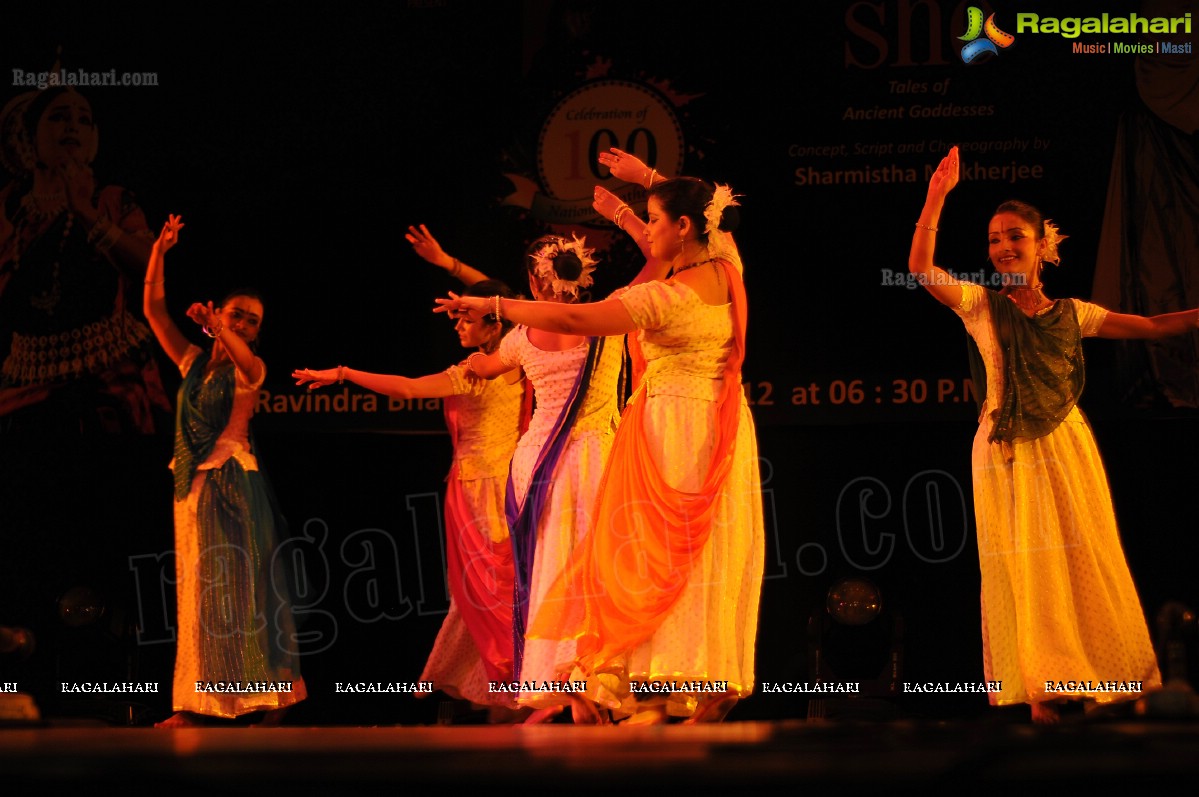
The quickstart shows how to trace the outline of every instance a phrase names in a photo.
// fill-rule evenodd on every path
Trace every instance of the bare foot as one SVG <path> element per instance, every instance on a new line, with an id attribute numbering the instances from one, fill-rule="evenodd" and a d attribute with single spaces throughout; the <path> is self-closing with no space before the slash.
<path id="1" fill-rule="evenodd" d="M 512 708 L 504 706 L 488 706 L 488 724 L 510 724 L 521 723 L 531 714 L 531 710 L 527 708 Z"/>
<path id="2" fill-rule="evenodd" d="M 575 694 L 570 694 L 573 723 L 577 725 L 601 725 L 610 724 L 608 709 L 601 709 L 588 699 Z"/>
<path id="3" fill-rule="evenodd" d="M 731 691 L 726 693 L 703 700 L 690 717 L 685 720 L 683 724 L 697 724 L 703 722 L 721 723 L 727 715 L 739 700 L 739 696 Z"/>
<path id="4" fill-rule="evenodd" d="M 1044 702 L 1040 702 L 1030 704 L 1032 721 L 1037 724 L 1044 725 L 1051 725 L 1059 723 L 1061 718 L 1057 707 L 1050 703 Z"/>
<path id="5" fill-rule="evenodd" d="M 181 711 L 162 721 L 155 723 L 154 727 L 159 728 L 197 727 L 203 725 L 202 719 L 191 712 Z"/>
<path id="6" fill-rule="evenodd" d="M 543 724 L 550 721 L 563 711 L 564 707 L 560 705 L 546 707 L 534 711 L 524 720 L 523 724 Z"/>
<path id="7" fill-rule="evenodd" d="M 630 726 L 655 725 L 665 724 L 668 718 L 665 706 L 659 705 L 640 709 L 620 724 Z"/>

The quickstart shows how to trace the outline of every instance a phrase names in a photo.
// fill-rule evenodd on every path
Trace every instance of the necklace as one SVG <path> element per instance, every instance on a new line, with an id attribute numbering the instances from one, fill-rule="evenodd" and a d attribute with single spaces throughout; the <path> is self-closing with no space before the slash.
<path id="1" fill-rule="evenodd" d="M 1041 286 L 1037 285 L 1026 289 L 1013 289 L 1006 294 L 1011 301 L 1025 314 L 1031 316 L 1052 305 L 1052 301 L 1042 293 Z"/>
<path id="2" fill-rule="evenodd" d="M 67 210 L 54 261 L 50 271 L 50 287 L 31 297 L 29 301 L 31 306 L 52 316 L 61 299 L 61 290 L 60 277 L 61 263 L 66 243 L 70 235 L 74 220 L 74 214 Z M 36 221 L 41 220 L 36 217 L 31 219 L 27 214 L 23 214 L 14 231 L 13 236 L 12 271 L 20 270 L 22 253 L 20 247 L 23 238 Z M 30 233 L 30 245 L 27 250 L 37 241 L 37 233 Z M 47 226 L 46 233 L 53 227 L 51 223 Z M 52 220 L 53 216 L 46 217 Z"/>
<path id="3" fill-rule="evenodd" d="M 708 263 L 714 262 L 716 258 L 708 258 L 708 259 L 697 261 L 687 264 L 672 271 L 672 276 L 676 276 L 683 272 Z"/>

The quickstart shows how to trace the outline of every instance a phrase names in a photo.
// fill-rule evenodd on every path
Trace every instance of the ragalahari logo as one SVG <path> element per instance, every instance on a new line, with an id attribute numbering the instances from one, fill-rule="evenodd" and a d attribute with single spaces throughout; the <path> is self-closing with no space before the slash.
<path id="1" fill-rule="evenodd" d="M 1014 42 L 1015 37 L 999 29 L 994 20 L 994 13 L 985 19 L 985 24 L 982 10 L 972 6 L 967 10 L 967 24 L 965 34 L 957 38 L 968 43 L 962 49 L 960 55 L 965 64 L 970 64 L 985 54 L 998 55 L 998 50 L 1010 47 Z M 985 38 L 979 37 L 985 34 Z"/>

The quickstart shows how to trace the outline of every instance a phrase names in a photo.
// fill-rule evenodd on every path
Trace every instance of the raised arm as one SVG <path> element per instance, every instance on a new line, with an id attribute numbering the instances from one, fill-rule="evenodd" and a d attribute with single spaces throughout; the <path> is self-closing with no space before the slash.
<path id="1" fill-rule="evenodd" d="M 924 207 L 916 224 L 909 257 L 909 270 L 936 299 L 947 306 L 956 307 L 961 303 L 961 284 L 948 273 L 934 264 L 935 238 L 942 209 L 947 195 L 957 183 L 959 175 L 958 149 L 955 145 L 942 160 L 931 178 Z"/>
<path id="2" fill-rule="evenodd" d="M 419 228 L 410 225 L 405 237 L 413 247 L 414 251 L 424 260 L 445 270 L 452 276 L 468 286 L 489 278 L 486 274 L 452 257 L 445 252 L 423 223 Z"/>
<path id="3" fill-rule="evenodd" d="M 534 328 L 563 334 L 601 336 L 623 335 L 636 329 L 636 325 L 621 301 L 612 299 L 594 303 L 568 304 L 553 302 L 527 301 L 503 298 L 459 296 L 451 292 L 448 299 L 436 299 L 435 312 L 466 312 L 473 320 L 495 312 L 498 305 L 500 317 Z"/>
<path id="4" fill-rule="evenodd" d="M 190 344 L 188 340 L 171 319 L 167 311 L 165 296 L 164 254 L 178 242 L 178 235 L 183 226 L 180 216 L 170 214 L 158 238 L 151 248 L 144 280 L 143 311 L 160 345 L 168 356 L 176 365 L 180 363 Z"/>
<path id="5" fill-rule="evenodd" d="M 656 183 L 669 179 L 666 175 L 661 174 L 656 168 L 651 168 L 638 158 L 613 146 L 609 152 L 599 154 L 598 159 L 601 165 L 607 166 L 614 177 L 625 182 L 637 184 L 648 190 Z"/>
<path id="6" fill-rule="evenodd" d="M 1113 339 L 1156 339 L 1185 334 L 1199 328 L 1199 310 L 1188 310 L 1172 313 L 1155 315 L 1150 317 L 1109 312 L 1097 333 L 1098 337 Z"/>

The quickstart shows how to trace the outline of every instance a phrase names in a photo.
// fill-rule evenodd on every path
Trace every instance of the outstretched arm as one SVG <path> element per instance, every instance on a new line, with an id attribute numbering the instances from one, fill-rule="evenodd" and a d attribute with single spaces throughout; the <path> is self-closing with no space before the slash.
<path id="1" fill-rule="evenodd" d="M 178 242 L 178 235 L 183 226 L 179 215 L 169 215 L 158 238 L 152 246 L 144 280 L 143 311 L 159 343 L 168 356 L 176 365 L 180 363 L 190 344 L 188 340 L 171 319 L 167 311 L 165 296 L 164 256 L 166 252 Z"/>
<path id="2" fill-rule="evenodd" d="M 622 335 L 635 330 L 636 325 L 621 301 L 612 299 L 594 303 L 568 304 L 555 302 L 529 301 L 502 298 L 497 301 L 501 317 L 537 329 L 564 334 L 602 336 Z M 435 299 L 438 305 L 433 312 L 466 312 L 474 320 L 495 311 L 497 303 L 496 297 L 473 297 L 459 296 L 451 292 L 448 299 Z"/>
<path id="3" fill-rule="evenodd" d="M 478 282 L 490 278 L 486 274 L 452 257 L 445 252 L 423 224 L 418 228 L 410 225 L 405 237 L 412 245 L 415 252 L 424 260 L 445 270 L 468 287 Z"/>
<path id="4" fill-rule="evenodd" d="M 1138 315 L 1109 312 L 1097 333 L 1098 337 L 1113 339 L 1156 339 L 1179 335 L 1194 331 L 1199 327 L 1199 310 L 1190 310 L 1147 317 Z"/>
<path id="5" fill-rule="evenodd" d="M 308 390 L 346 381 L 359 385 L 371 391 L 399 399 L 448 397 L 454 394 L 451 378 L 443 372 L 416 378 L 412 378 L 396 375 L 365 372 L 342 366 L 329 369 L 297 369 L 291 374 L 297 385 L 308 384 Z"/>
<path id="6" fill-rule="evenodd" d="M 909 259 L 909 270 L 936 299 L 947 306 L 956 307 L 961 303 L 961 284 L 948 273 L 934 264 L 935 237 L 941 212 L 947 195 L 957 183 L 959 175 L 958 149 L 955 145 L 942 160 L 931 178 L 925 204 L 915 228 Z"/>

